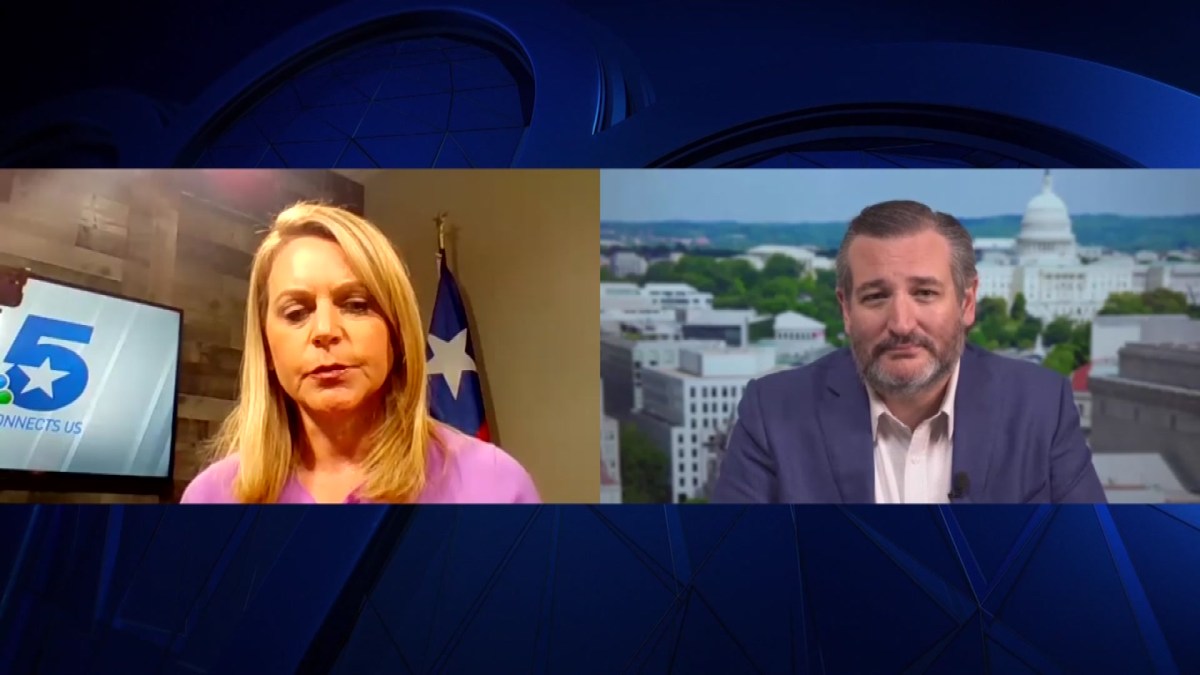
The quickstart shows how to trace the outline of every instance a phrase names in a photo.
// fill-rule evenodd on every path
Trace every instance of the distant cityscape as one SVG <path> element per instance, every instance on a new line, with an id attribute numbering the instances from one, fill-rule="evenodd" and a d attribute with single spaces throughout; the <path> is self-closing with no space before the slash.
<path id="1" fill-rule="evenodd" d="M 602 502 L 704 502 L 710 497 L 742 391 L 750 380 L 775 371 L 805 365 L 846 344 L 835 292 L 834 255 L 846 224 L 741 227 L 738 236 L 726 236 L 738 225 L 670 223 L 602 223 L 600 274 L 602 425 L 601 434 Z M 1021 215 L 963 222 L 974 235 L 980 283 L 978 317 L 968 336 L 969 341 L 1009 357 L 1034 361 L 1069 377 L 1082 423 L 1110 503 L 1200 502 L 1200 228 L 1200 218 L 1091 217 L 1091 238 L 1078 236 L 1068 207 L 1055 191 L 1052 173 L 1045 171 Z M 1158 224 L 1140 236 L 1170 248 L 1136 248 L 1134 230 L 1151 219 Z M 814 231 L 813 243 L 796 242 L 796 231 Z M 771 243 L 771 230 L 785 243 Z"/>

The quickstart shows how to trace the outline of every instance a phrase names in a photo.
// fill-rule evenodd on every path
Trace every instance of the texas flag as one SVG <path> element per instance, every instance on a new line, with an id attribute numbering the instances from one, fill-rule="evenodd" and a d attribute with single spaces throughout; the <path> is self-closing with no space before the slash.
<path id="1" fill-rule="evenodd" d="M 476 367 L 467 317 L 457 284 L 447 265 L 444 251 L 440 251 L 440 279 L 428 337 L 427 361 L 430 389 L 430 408 L 434 418 L 467 434 L 488 441 L 489 437 L 479 376 Z"/>

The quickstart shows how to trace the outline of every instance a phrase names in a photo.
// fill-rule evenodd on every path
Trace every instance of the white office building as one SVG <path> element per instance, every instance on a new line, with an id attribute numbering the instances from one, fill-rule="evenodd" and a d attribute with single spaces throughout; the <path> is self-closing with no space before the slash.
<path id="1" fill-rule="evenodd" d="M 681 334 L 676 315 L 673 310 L 663 309 L 642 292 L 641 288 L 636 284 L 624 282 L 601 282 L 600 287 L 600 325 L 602 334 L 621 335 L 632 334 L 644 339 L 678 339 Z"/>
<path id="2" fill-rule="evenodd" d="M 689 310 L 712 309 L 714 296 L 710 293 L 702 292 L 687 284 L 679 283 L 647 283 L 641 286 L 630 282 L 600 282 L 601 309 L 642 309 Z"/>
<path id="3" fill-rule="evenodd" d="M 1200 343 L 1189 344 L 1174 342 L 1170 344 L 1131 343 L 1120 348 L 1117 373 L 1091 377 L 1089 382 L 1093 400 L 1091 445 L 1096 457 L 1109 453 L 1139 453 L 1148 460 L 1148 465 L 1160 458 L 1169 467 L 1181 486 L 1190 493 L 1200 494 Z"/>
<path id="4" fill-rule="evenodd" d="M 797 358 L 826 345 L 826 328 L 823 323 L 809 316 L 805 316 L 798 312 L 785 312 L 775 316 L 775 349 L 781 351 L 785 351 L 796 354 Z"/>
<path id="5" fill-rule="evenodd" d="M 1119 363 L 1119 350 L 1126 345 L 1134 343 L 1175 344 L 1200 344 L 1200 321 L 1184 315 L 1104 315 L 1095 317 L 1091 325 L 1091 348 L 1089 362 L 1092 376 L 1110 375 L 1116 373 Z"/>
<path id="6" fill-rule="evenodd" d="M 653 304 L 649 299 L 644 297 L 640 287 L 636 284 L 631 282 L 600 282 L 600 307 L 601 311 L 608 309 L 638 309 L 653 308 Z"/>
<path id="7" fill-rule="evenodd" d="M 746 258 L 758 260 L 763 266 L 772 257 L 778 255 L 790 258 L 796 261 L 803 270 L 813 259 L 817 257 L 815 251 L 810 247 L 775 245 L 757 245 L 749 249 L 743 254 Z"/>
<path id="8" fill-rule="evenodd" d="M 677 318 L 683 339 L 702 340 L 721 340 L 731 347 L 743 347 L 749 345 L 749 325 L 759 319 L 754 310 L 750 309 L 689 309 L 677 311 Z"/>
<path id="9" fill-rule="evenodd" d="M 1114 504 L 1189 503 L 1200 502 L 1200 496 L 1185 490 L 1174 472 L 1161 455 L 1142 453 L 1094 453 L 1093 463 L 1103 487 L 1107 501 Z"/>
<path id="10" fill-rule="evenodd" d="M 775 316 L 773 329 L 774 337 L 770 340 L 765 340 L 755 343 L 761 346 L 769 346 L 776 350 L 778 364 L 794 364 L 803 362 L 811 355 L 830 347 L 826 339 L 826 329 L 823 323 L 805 315 L 789 311 Z"/>
<path id="11" fill-rule="evenodd" d="M 632 419 L 655 444 L 669 454 L 670 461 L 670 481 L 672 501 L 677 503 L 703 495 L 708 482 L 713 438 L 727 429 L 746 385 L 750 380 L 775 368 L 776 356 L 772 348 L 741 348 L 681 349 L 678 364 L 675 368 L 659 367 L 646 368 L 643 373 L 643 408 Z"/>
<path id="12" fill-rule="evenodd" d="M 604 382 L 603 396 L 604 408 L 608 414 L 622 420 L 642 408 L 643 396 L 643 369 L 660 367 L 675 368 L 679 366 L 680 353 L 681 349 L 719 349 L 725 347 L 725 342 L 718 340 L 682 340 L 668 341 L 631 339 L 626 337 L 602 334 L 600 338 L 600 360 L 601 376 Z"/>
<path id="13" fill-rule="evenodd" d="M 647 340 L 679 340 L 682 336 L 681 327 L 673 311 L 653 309 L 645 310 L 624 310 L 611 309 L 600 311 L 600 326 L 601 334 L 610 335 L 628 335 Z"/>
<path id="14" fill-rule="evenodd" d="M 732 260 L 743 260 L 750 264 L 753 269 L 760 271 L 764 269 L 765 265 L 765 261 L 759 257 L 746 254 L 742 254 L 733 257 Z"/>
<path id="15" fill-rule="evenodd" d="M 713 294 L 699 291 L 690 285 L 681 283 L 647 283 L 642 288 L 642 293 L 659 307 L 665 309 L 683 310 L 696 309 L 713 309 Z"/>
<path id="16" fill-rule="evenodd" d="M 836 271 L 836 261 L 832 258 L 817 256 L 810 261 L 807 271 L 815 274 L 818 271 Z"/>
<path id="17" fill-rule="evenodd" d="M 1200 264 L 1184 262 L 1159 262 L 1137 270 L 1144 273 L 1144 284 L 1140 291 L 1145 291 L 1163 288 L 1186 295 L 1189 305 L 1200 305 Z"/>
<path id="18" fill-rule="evenodd" d="M 637 253 L 629 251 L 619 251 L 612 254 L 611 259 L 611 266 L 612 272 L 617 278 L 638 277 L 645 275 L 648 269 L 649 265 L 647 261 L 644 257 Z"/>
<path id="19" fill-rule="evenodd" d="M 761 271 L 772 256 L 779 255 L 790 258 L 797 263 L 802 276 L 811 275 L 820 270 L 833 270 L 835 266 L 835 260 L 817 255 L 815 247 L 807 246 L 762 245 L 753 247 L 735 258 L 746 260 L 757 270 Z"/>

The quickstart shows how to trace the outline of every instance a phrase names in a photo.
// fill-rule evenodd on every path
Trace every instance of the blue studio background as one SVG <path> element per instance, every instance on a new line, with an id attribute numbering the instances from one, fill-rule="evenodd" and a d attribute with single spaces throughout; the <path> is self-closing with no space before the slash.
<path id="1" fill-rule="evenodd" d="M 31 3 L 11 10 L 3 49 L 7 66 L 0 162 L 19 166 L 570 167 L 713 166 L 1195 166 L 1200 150 L 1199 4 L 1186 2 L 1096 3 L 921 3 L 921 9 L 873 0 L 837 3 L 628 0 L 468 0 L 422 3 L 393 0 L 307 0 L 253 5 L 217 0 L 200 4 L 135 2 L 120 10 L 100 4 Z"/>
<path id="2" fill-rule="evenodd" d="M 832 507 L 192 508 L 28 506 L 0 509 L 0 664 L 18 673 L 658 672 L 1200 672 L 1200 645 L 1194 639 L 1200 596 L 1200 510 L 1193 507 Z M 11 12 L 2 49 L 8 66 L 0 136 L 0 163 L 10 166 L 407 167 L 983 167 L 1200 167 L 1200 4 L 1138 2 L 1134 11 L 1089 3 L 925 3 L 919 13 L 897 3 L 486 1 L 435 2 L 298 0 L 261 6 L 218 0 L 205 3 L 156 3 L 118 11 L 96 4 L 35 3 Z"/>
<path id="3" fill-rule="evenodd" d="M 661 506 L 423 507 L 37 507 L 0 510 L 0 536 L 11 543 L 0 556 L 0 659 L 20 673 L 139 673 L 664 672 L 774 673 L 909 672 L 955 673 L 1197 672 L 1200 645 L 1194 640 L 1200 558 L 1200 510 L 1180 507 L 665 507 Z"/>

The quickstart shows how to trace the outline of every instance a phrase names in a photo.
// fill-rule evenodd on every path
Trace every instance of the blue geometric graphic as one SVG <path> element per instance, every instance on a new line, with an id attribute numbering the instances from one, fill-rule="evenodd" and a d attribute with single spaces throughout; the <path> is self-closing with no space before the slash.
<path id="1" fill-rule="evenodd" d="M 1012 23 L 967 5 L 946 5 L 936 12 L 898 12 L 882 3 L 860 0 L 818 10 L 801 3 L 710 3 L 695 11 L 679 3 L 465 0 L 452 4 L 375 0 L 353 0 L 242 8 L 241 22 L 260 30 L 230 31 L 214 22 L 181 23 L 183 12 L 146 13 L 134 24 L 87 37 L 89 69 L 69 69 L 71 90 L 55 72 L 36 82 L 41 98 L 15 85 L 12 100 L 21 102 L 0 122 L 0 163 L 34 166 L 415 167 L 1019 167 L 1187 167 L 1200 163 L 1200 79 L 1190 67 L 1200 56 L 1189 27 L 1196 24 L 1195 8 L 1186 3 L 1137 15 L 1092 15 L 1088 30 L 1078 30 L 1079 15 L 1046 6 L 1013 15 L 1038 19 Z M 214 50 L 213 58 L 196 58 L 172 68 L 150 68 L 200 43 Z M 1129 34 L 1134 23 L 1161 48 L 1134 51 L 1112 36 Z M 22 82 L 59 62 L 34 59 Z M 134 42 L 139 78 L 129 73 Z"/>
<path id="2" fill-rule="evenodd" d="M 521 97 L 531 95 L 530 74 L 512 70 L 493 52 L 461 40 L 437 37 L 397 39 L 351 50 L 308 69 L 283 83 L 221 130 L 195 160 L 196 167 L 387 167 L 406 166 L 456 168 L 509 166 L 529 120 L 530 104 Z"/>
<path id="3" fill-rule="evenodd" d="M 384 507 L 117 508 L 45 507 L 0 511 L 0 536 L 13 543 L 0 554 L 0 656 L 13 673 L 169 673 L 609 672 L 1001 672 L 1198 672 L 1200 656 L 1194 637 L 1200 586 L 1192 572 L 1200 561 L 1200 531 L 1195 508 L 1138 506 L 948 507 Z"/>

